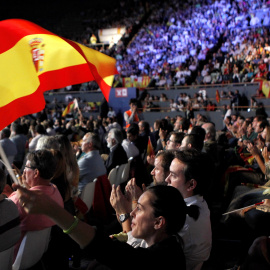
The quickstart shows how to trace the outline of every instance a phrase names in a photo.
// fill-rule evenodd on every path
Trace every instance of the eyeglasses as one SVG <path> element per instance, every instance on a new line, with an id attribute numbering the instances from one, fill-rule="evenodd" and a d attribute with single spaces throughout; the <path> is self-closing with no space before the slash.
<path id="1" fill-rule="evenodd" d="M 25 168 L 31 169 L 33 170 L 37 169 L 35 167 L 27 166 L 25 164 Z"/>
<path id="2" fill-rule="evenodd" d="M 174 143 L 176 142 L 169 139 L 167 140 L 170 142 Z"/>

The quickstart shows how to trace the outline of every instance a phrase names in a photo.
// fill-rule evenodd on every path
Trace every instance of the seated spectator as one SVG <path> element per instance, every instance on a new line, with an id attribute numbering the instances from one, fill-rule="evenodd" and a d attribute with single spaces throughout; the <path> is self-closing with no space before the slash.
<path id="1" fill-rule="evenodd" d="M 190 132 L 190 134 L 186 134 L 183 139 L 181 144 L 180 149 L 181 150 L 191 149 L 191 148 L 195 149 L 199 151 L 202 151 L 203 147 L 203 138 L 199 135 L 195 133 L 191 134 Z M 195 132 L 195 131 L 196 130 L 192 131 Z"/>
<path id="2" fill-rule="evenodd" d="M 139 256 L 140 260 L 133 261 L 133 268 L 143 268 L 148 269 L 152 267 L 159 269 L 166 267 L 172 269 L 176 267 L 180 269 L 185 269 L 185 257 L 183 253 L 181 242 L 178 240 L 177 233 L 183 228 L 185 221 L 187 211 L 192 216 L 192 209 L 187 207 L 180 192 L 173 188 L 167 186 L 157 185 L 146 190 L 139 198 L 137 207 L 130 213 L 130 209 L 125 213 L 117 211 L 117 216 L 121 222 L 130 224 L 130 217 L 132 217 L 132 236 L 144 240 L 150 248 L 144 249 L 140 249 L 134 248 L 126 243 L 115 241 L 102 233 L 102 227 L 95 228 L 75 218 L 44 195 L 29 191 L 19 187 L 21 195 L 20 199 L 28 212 L 38 214 L 45 214 L 56 222 L 56 224 L 73 238 L 85 252 L 90 253 L 92 258 L 96 258 L 97 262 L 105 265 L 111 269 L 119 269 L 119 265 L 109 258 L 122 254 L 123 258 L 122 261 L 126 266 L 135 257 Z M 111 197 L 111 202 L 114 207 L 119 197 L 124 198 L 119 187 L 117 190 L 113 186 Z M 175 201 L 175 207 L 171 208 L 171 200 Z M 143 211 L 139 213 L 140 207 L 142 205 Z M 157 219 L 159 220 L 159 225 L 155 226 Z M 30 204 L 29 197 L 34 202 Z M 146 227 L 141 224 L 149 224 Z M 110 256 L 104 256 L 104 254 L 110 254 Z M 173 258 L 167 260 L 168 256 Z M 129 216 L 124 214 L 131 213 Z M 167 256 L 158 256 L 161 254 Z"/>
<path id="3" fill-rule="evenodd" d="M 179 105 L 173 100 L 175 99 L 170 99 L 170 111 L 177 111 Z"/>
<path id="4" fill-rule="evenodd" d="M 249 249 L 246 257 L 242 263 L 241 262 L 240 268 L 241 270 L 258 269 L 265 270 L 269 269 L 270 265 L 270 260 L 269 253 L 270 249 L 269 242 L 269 236 L 261 236 L 256 238 L 252 244 Z"/>
<path id="5" fill-rule="evenodd" d="M 172 186 L 176 188 L 182 193 L 186 203 L 189 207 L 193 205 L 199 208 L 199 212 L 197 217 L 186 216 L 186 226 L 178 232 L 184 242 L 184 251 L 186 258 L 186 269 L 200 269 L 202 266 L 204 261 L 208 259 L 211 250 L 212 236 L 210 221 L 210 212 L 206 202 L 203 198 L 203 194 L 207 190 L 209 178 L 207 176 L 208 171 L 203 162 L 204 155 L 194 150 L 175 151 L 175 157 L 170 166 L 170 173 L 166 180 L 169 186 Z M 128 233 L 128 243 L 134 246 L 138 246 L 146 248 L 148 246 L 146 242 L 138 239 L 135 239 L 133 234 Z M 138 194 L 133 194 L 132 199 L 136 200 L 139 193 L 136 183 L 132 182 L 127 185 L 126 191 L 127 190 L 137 189 Z M 115 206 L 116 212 L 123 207 L 124 201 L 122 197 L 120 202 Z M 130 231 L 129 225 L 122 222 L 123 230 Z M 189 184 L 189 188 L 184 184 L 188 182 Z M 212 166 L 208 163 L 209 168 Z"/>
<path id="6" fill-rule="evenodd" d="M 212 82 L 212 77 L 211 76 L 207 71 L 205 75 L 203 78 L 203 83 L 206 84 L 211 84 Z"/>
<path id="7" fill-rule="evenodd" d="M 27 160 L 22 177 L 22 184 L 29 190 L 41 192 L 45 194 L 51 198 L 59 207 L 64 208 L 63 200 L 56 186 L 50 183 L 50 179 L 51 180 L 55 172 L 57 163 L 55 158 L 52 153 L 48 150 L 39 150 L 31 152 L 27 155 Z M 24 209 L 19 197 L 18 191 L 14 191 L 9 197 L 16 205 L 19 211 L 21 223 L 20 227 L 21 229 L 21 237 L 19 242 L 17 242 L 15 250 L 15 254 L 17 254 L 18 249 L 23 238 L 27 231 L 32 231 L 41 230 L 56 225 L 53 221 L 44 215 L 37 216 L 32 214 L 28 214 Z"/>
<path id="8" fill-rule="evenodd" d="M 166 184 L 165 180 L 168 176 L 170 172 L 169 173 L 169 168 L 171 163 L 174 158 L 174 156 L 173 151 L 163 150 L 165 151 L 161 151 L 156 154 L 155 157 L 151 157 L 149 158 L 154 158 L 154 162 L 153 167 L 154 165 L 153 171 L 152 169 L 151 174 L 153 177 L 153 182 L 149 185 Z M 149 163 L 151 162 L 150 159 L 147 159 Z"/>
<path id="9" fill-rule="evenodd" d="M 199 85 L 203 84 L 203 76 L 202 76 L 200 71 L 198 71 L 195 81 L 197 85 Z"/>
<path id="10" fill-rule="evenodd" d="M 128 161 L 127 155 L 121 144 L 122 144 L 123 138 L 123 134 L 121 130 L 114 128 L 109 131 L 107 139 L 107 146 L 110 150 L 108 157 L 105 162 L 105 166 L 107 170 L 107 175 L 109 175 L 110 171 L 118 165 L 126 164 Z"/>
<path id="11" fill-rule="evenodd" d="M 203 151 L 209 154 L 213 159 L 215 163 L 217 163 L 219 162 L 218 157 L 218 152 L 216 138 L 216 131 L 215 127 L 213 123 L 208 122 L 208 123 L 203 124 L 202 127 L 205 131 L 205 135 Z"/>
<path id="12" fill-rule="evenodd" d="M 227 98 L 227 92 L 223 90 L 220 92 L 220 98 Z"/>
<path id="13" fill-rule="evenodd" d="M 184 137 L 184 133 L 182 132 L 176 132 L 174 131 L 170 133 L 168 139 L 166 143 L 166 150 L 178 150 L 181 146 L 182 141 Z"/>
<path id="14" fill-rule="evenodd" d="M 122 143 L 122 146 L 126 152 L 128 159 L 131 157 L 133 157 L 133 158 L 138 156 L 139 155 L 139 151 L 137 147 L 130 141 L 128 139 L 124 139 Z"/>
<path id="15" fill-rule="evenodd" d="M 18 209 L 14 203 L 14 202 L 9 199 L 3 194 L 2 193 L 6 185 L 6 175 L 2 169 L 0 169 L 0 210 L 1 214 L 0 219 L 0 227 L 4 229 L 1 230 L 0 239 L 0 252 L 1 252 L 10 248 L 14 246 L 19 240 L 21 235 L 20 224 L 20 219 Z"/>
<path id="16" fill-rule="evenodd" d="M 107 171 L 103 161 L 100 155 L 99 150 L 101 146 L 99 135 L 90 132 L 85 134 L 82 140 L 81 150 L 85 154 L 81 156 L 78 161 L 79 171 L 79 183 L 78 185 L 79 193 L 81 193 L 86 184 L 90 183 L 88 182 L 93 182 L 94 179 L 100 176 L 107 174 Z"/>
<path id="17" fill-rule="evenodd" d="M 206 108 L 206 111 L 215 111 L 216 109 L 216 108 L 215 104 L 211 101 L 209 101 Z"/>
<path id="18" fill-rule="evenodd" d="M 258 101 L 257 100 L 257 99 L 262 98 L 266 97 L 265 96 L 260 88 L 257 89 L 255 94 L 251 96 L 250 102 L 251 108 L 254 107 L 256 107 Z"/>
<path id="19" fill-rule="evenodd" d="M 168 99 L 166 95 L 167 94 L 161 93 L 160 97 L 160 101 L 167 101 Z"/>

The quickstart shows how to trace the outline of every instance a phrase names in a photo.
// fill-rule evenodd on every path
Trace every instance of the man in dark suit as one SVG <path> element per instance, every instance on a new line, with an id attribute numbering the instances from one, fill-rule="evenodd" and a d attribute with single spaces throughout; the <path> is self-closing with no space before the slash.
<path id="1" fill-rule="evenodd" d="M 121 144 L 123 140 L 123 134 L 121 130 L 116 128 L 112 128 L 109 132 L 108 134 L 107 141 L 107 146 L 110 150 L 110 152 L 106 161 L 105 162 L 105 166 L 107 170 L 107 174 L 109 174 L 110 170 L 114 168 L 118 165 L 122 165 L 123 164 L 128 163 L 128 160 L 126 152 L 122 146 Z"/>

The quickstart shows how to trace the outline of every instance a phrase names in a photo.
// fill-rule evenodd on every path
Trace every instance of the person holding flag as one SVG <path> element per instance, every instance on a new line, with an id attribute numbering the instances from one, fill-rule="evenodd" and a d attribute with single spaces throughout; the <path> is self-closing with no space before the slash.
<path id="1" fill-rule="evenodd" d="M 69 102 L 67 106 L 63 112 L 62 115 L 62 117 L 66 117 L 67 115 L 71 113 L 75 110 L 78 109 L 79 111 L 79 107 L 77 99 L 75 98 L 73 101 Z"/>

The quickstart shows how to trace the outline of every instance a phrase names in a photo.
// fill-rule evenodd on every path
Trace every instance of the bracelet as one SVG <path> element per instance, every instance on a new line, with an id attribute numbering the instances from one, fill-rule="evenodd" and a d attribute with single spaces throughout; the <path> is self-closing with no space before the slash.
<path id="1" fill-rule="evenodd" d="M 75 219 L 73 223 L 67 230 L 63 230 L 64 233 L 66 234 L 70 234 L 77 226 L 79 221 L 78 217 L 74 216 Z"/>

